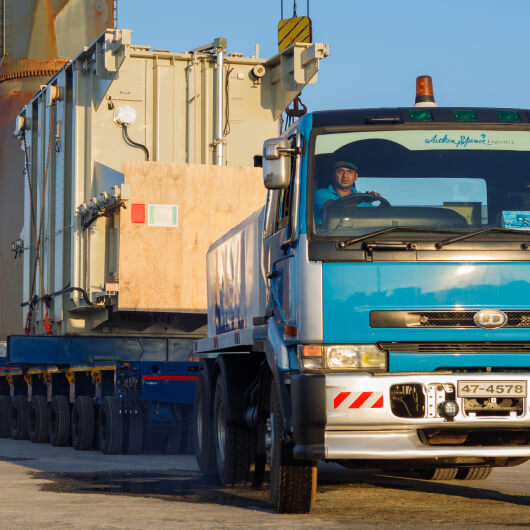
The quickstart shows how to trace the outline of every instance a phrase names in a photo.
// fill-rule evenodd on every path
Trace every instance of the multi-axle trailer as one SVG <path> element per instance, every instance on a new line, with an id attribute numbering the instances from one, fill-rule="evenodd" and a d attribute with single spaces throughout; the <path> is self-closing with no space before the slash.
<path id="1" fill-rule="evenodd" d="M 99 448 L 104 453 L 139 453 L 143 447 L 161 449 L 170 453 L 191 451 L 190 422 L 194 386 L 197 378 L 198 363 L 188 357 L 192 348 L 190 339 L 68 337 L 22 336 L 9 336 L 5 366 L 0 366 L 0 436 L 16 439 L 29 439 L 33 442 L 49 442 L 57 446 L 69 444 L 80 450 Z"/>

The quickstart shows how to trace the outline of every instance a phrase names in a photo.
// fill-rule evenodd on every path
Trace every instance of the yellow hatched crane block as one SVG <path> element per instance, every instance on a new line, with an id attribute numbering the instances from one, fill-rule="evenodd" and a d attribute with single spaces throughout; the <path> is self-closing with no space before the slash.
<path id="1" fill-rule="evenodd" d="M 278 25 L 278 50 L 281 51 L 295 43 L 312 43 L 312 23 L 310 18 L 306 16 L 302 16 L 279 20 Z"/>

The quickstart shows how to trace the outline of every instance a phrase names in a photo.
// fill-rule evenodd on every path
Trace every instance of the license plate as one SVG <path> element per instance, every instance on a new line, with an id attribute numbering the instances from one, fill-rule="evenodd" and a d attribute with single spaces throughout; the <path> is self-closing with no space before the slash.
<path id="1" fill-rule="evenodd" d="M 527 386 L 526 381 L 458 381 L 457 393 L 459 397 L 483 397 L 487 398 L 496 397 L 509 397 L 514 398 L 527 397 Z"/>

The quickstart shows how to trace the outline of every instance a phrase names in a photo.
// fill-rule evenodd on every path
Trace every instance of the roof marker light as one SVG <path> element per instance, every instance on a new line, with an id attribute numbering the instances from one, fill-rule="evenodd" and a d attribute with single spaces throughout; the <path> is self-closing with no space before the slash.
<path id="1" fill-rule="evenodd" d="M 434 99 L 433 90 L 432 80 L 431 76 L 424 75 L 422 76 L 418 76 L 416 80 L 416 90 L 415 107 L 433 107 L 437 106 Z"/>

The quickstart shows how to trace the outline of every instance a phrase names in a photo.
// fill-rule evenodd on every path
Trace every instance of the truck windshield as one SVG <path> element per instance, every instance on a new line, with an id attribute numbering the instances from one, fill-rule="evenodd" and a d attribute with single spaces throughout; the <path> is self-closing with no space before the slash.
<path id="1" fill-rule="evenodd" d="M 309 197 L 314 233 L 318 236 L 344 238 L 360 236 L 394 226 L 413 227 L 458 233 L 492 227 L 530 230 L 530 130 L 433 130 L 409 130 L 329 133 L 319 134 L 314 142 L 313 174 Z M 396 237 L 404 237 L 401 230 L 389 232 Z M 498 237 L 502 237 L 502 232 L 487 232 Z"/>

